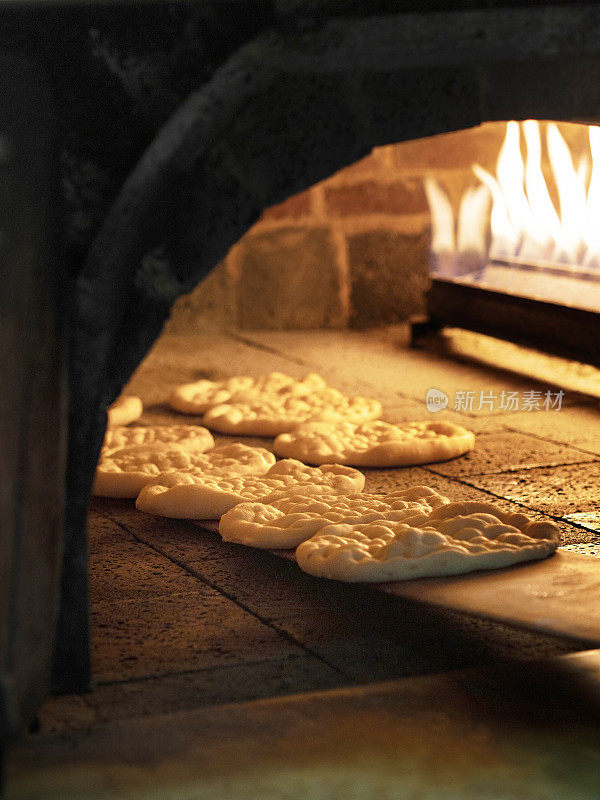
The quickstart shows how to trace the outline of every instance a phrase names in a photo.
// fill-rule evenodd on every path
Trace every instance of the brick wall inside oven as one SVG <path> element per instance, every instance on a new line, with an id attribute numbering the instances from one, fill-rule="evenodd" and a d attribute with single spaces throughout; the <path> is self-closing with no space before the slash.
<path id="1" fill-rule="evenodd" d="M 241 329 L 264 328 L 268 329 L 370 327 L 400 322 L 424 312 L 429 263 L 430 218 L 423 186 L 424 175 L 431 174 L 447 189 L 455 207 L 465 186 L 477 183 L 469 167 L 475 161 L 492 171 L 504 133 L 504 124 L 489 123 L 474 129 L 376 148 L 370 155 L 311 188 L 264 212 L 261 218 L 232 249 L 225 260 L 194 291 L 177 302 L 167 329 L 175 332 L 210 326 Z"/>

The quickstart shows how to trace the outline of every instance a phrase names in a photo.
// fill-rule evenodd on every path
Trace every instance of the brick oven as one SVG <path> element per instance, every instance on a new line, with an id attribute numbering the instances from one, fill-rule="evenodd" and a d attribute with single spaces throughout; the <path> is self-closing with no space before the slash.
<path id="1" fill-rule="evenodd" d="M 432 176 L 443 186 L 455 210 L 473 180 L 472 163 L 493 171 L 508 120 L 556 120 L 575 152 L 583 139 L 580 124 L 600 122 L 600 12 L 595 4 L 356 2 L 352 0 L 222 0 L 218 2 L 9 4 L 0 11 L 0 251 L 6 260 L 5 351 L 3 545 L 0 645 L 0 735 L 6 744 L 7 797 L 215 797 L 344 796 L 503 797 L 598 797 L 598 733 L 598 513 L 595 484 L 600 467 L 597 348 L 584 319 L 470 294 L 431 279 L 431 217 L 423 181 Z M 420 467 L 367 471 L 370 491 L 425 483 L 458 499 L 485 499 L 559 523 L 564 547 L 546 563 L 502 573 L 353 587 L 306 576 L 287 558 L 221 542 L 212 527 L 145 516 L 128 502 L 89 497 L 106 423 L 106 408 L 124 388 L 144 401 L 142 424 L 198 422 L 166 409 L 170 387 L 193 379 L 277 370 L 298 376 L 314 370 L 343 391 L 378 396 L 390 422 L 437 416 L 473 429 L 478 449 L 463 459 Z M 479 336 L 478 332 L 561 351 L 575 362 Z M 426 403 L 431 389 L 447 399 L 441 412 Z"/>

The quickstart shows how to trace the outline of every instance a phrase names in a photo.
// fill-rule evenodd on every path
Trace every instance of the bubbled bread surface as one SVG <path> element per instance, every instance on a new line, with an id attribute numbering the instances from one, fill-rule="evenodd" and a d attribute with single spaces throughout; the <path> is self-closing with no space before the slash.
<path id="1" fill-rule="evenodd" d="M 560 530 L 551 522 L 536 522 L 526 515 L 502 512 L 490 503 L 464 502 L 440 505 L 424 519 L 417 522 L 405 519 L 400 521 L 381 520 L 364 523 L 331 525 L 323 528 L 310 539 L 299 545 L 296 552 L 298 563 L 309 574 L 345 581 L 388 581 L 465 573 L 481 569 L 495 569 L 530 560 L 543 558 L 553 553 L 559 543 Z"/>
<path id="2" fill-rule="evenodd" d="M 414 465 L 445 460 L 464 454 L 473 448 L 475 440 L 474 434 L 461 426 L 443 421 L 425 421 L 396 425 L 381 420 L 367 421 L 359 425 L 347 420 L 339 422 L 311 422 L 298 426 L 290 432 L 280 434 L 274 441 L 274 450 L 279 456 L 298 458 L 310 464 L 329 463 L 351 464 L 357 466 L 384 467 Z"/>

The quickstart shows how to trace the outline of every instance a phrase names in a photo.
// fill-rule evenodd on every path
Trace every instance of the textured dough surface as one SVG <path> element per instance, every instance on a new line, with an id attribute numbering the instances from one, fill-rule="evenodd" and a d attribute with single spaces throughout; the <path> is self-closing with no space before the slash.
<path id="1" fill-rule="evenodd" d="M 358 470 L 338 465 L 325 465 L 317 468 L 309 467 L 297 461 L 287 459 L 277 463 L 262 476 L 231 476 L 215 477 L 191 469 L 168 473 L 160 476 L 144 486 L 136 502 L 136 507 L 140 510 L 166 517 L 196 519 L 217 519 L 240 502 L 249 501 L 271 501 L 279 497 L 283 492 L 307 486 L 317 486 L 325 492 L 340 493 L 351 493 L 360 492 L 364 486 L 364 476 Z"/>
<path id="2" fill-rule="evenodd" d="M 111 452 L 135 446 L 163 446 L 163 449 L 181 448 L 198 452 L 204 452 L 214 447 L 214 440 L 209 430 L 199 425 L 162 426 L 158 425 L 141 427 L 128 427 L 118 426 L 107 429 L 103 446 L 103 454 L 106 455 Z"/>
<path id="3" fill-rule="evenodd" d="M 377 420 L 357 425 L 347 421 L 336 423 L 309 422 L 277 437 L 274 443 L 274 450 L 279 456 L 296 458 L 310 464 L 335 463 L 374 467 L 406 466 L 446 460 L 466 453 L 474 447 L 475 435 L 461 426 L 443 421 L 426 421 L 397 425 Z"/>
<path id="4" fill-rule="evenodd" d="M 124 426 L 139 419 L 143 412 L 143 404 L 139 397 L 132 395 L 122 395 L 115 400 L 107 409 L 108 427 L 119 426 Z"/>
<path id="5" fill-rule="evenodd" d="M 554 552 L 560 540 L 560 530 L 554 523 L 536 522 L 524 514 L 503 512 L 490 503 L 474 502 L 456 502 L 436 507 L 425 519 L 396 521 L 383 520 L 366 523 L 330 525 L 323 528 L 310 539 L 299 545 L 296 552 L 299 566 L 309 574 L 352 582 L 357 581 L 376 582 L 467 573 L 475 570 L 499 568 L 530 560 L 543 558 Z"/>
<path id="6" fill-rule="evenodd" d="M 248 376 L 235 376 L 221 381 L 212 381 L 205 379 L 195 382 L 181 385 L 174 388 L 169 399 L 170 405 L 177 410 L 186 413 L 204 414 L 211 407 L 225 403 L 241 401 L 261 395 L 277 396 L 285 392 L 301 396 L 326 387 L 325 381 L 314 373 L 309 373 L 299 381 L 281 372 L 274 372 L 253 378 Z"/>
<path id="7" fill-rule="evenodd" d="M 251 447 L 240 443 L 234 443 L 215 448 L 207 453 L 174 447 L 165 449 L 163 445 L 154 443 L 146 445 L 141 444 L 110 453 L 101 459 L 96 470 L 92 494 L 116 498 L 135 498 L 148 482 L 159 475 L 175 470 L 188 470 L 204 475 L 260 475 L 267 472 L 274 464 L 275 458 L 273 454 L 262 448 Z"/>
<path id="8" fill-rule="evenodd" d="M 358 422 L 379 417 L 382 411 L 381 405 L 378 401 L 357 396 L 349 398 L 327 385 L 323 378 L 313 372 L 298 380 L 283 373 L 275 372 L 257 377 L 237 376 L 221 381 L 203 380 L 175 387 L 168 401 L 174 409 L 187 413 L 204 414 L 203 424 L 222 433 L 248 435 L 273 436 L 286 431 L 307 420 L 347 420 Z"/>
<path id="9" fill-rule="evenodd" d="M 382 412 L 381 404 L 377 400 L 356 396 L 348 398 L 333 388 L 326 388 L 301 396 L 294 394 L 264 395 L 247 400 L 218 405 L 211 408 L 204 414 L 203 425 L 222 433 L 243 435 L 274 436 L 290 431 L 307 420 L 334 421 L 348 420 L 354 422 L 377 418 Z"/>
<path id="10" fill-rule="evenodd" d="M 354 522 L 366 523 L 378 519 L 403 520 L 409 517 L 413 523 L 418 518 L 425 518 L 435 508 L 450 501 L 427 486 L 415 486 L 385 495 L 366 493 L 357 493 L 345 495 L 320 494 L 299 490 L 295 493 L 273 500 L 269 503 L 241 503 L 230 510 L 220 519 L 219 532 L 224 540 L 261 548 L 291 548 L 310 538 L 326 525 Z"/>

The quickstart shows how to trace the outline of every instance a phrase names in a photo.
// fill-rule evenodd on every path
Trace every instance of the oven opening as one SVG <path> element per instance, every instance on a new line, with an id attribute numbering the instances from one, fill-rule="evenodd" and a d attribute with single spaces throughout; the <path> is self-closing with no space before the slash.
<path id="1" fill-rule="evenodd" d="M 590 366 L 582 377 L 577 364 L 465 330 L 446 327 L 413 339 L 411 331 L 427 318 L 437 224 L 428 206 L 427 189 L 435 179 L 460 202 L 472 181 L 474 158 L 492 173 L 506 134 L 506 122 L 390 144 L 269 209 L 232 248 L 209 277 L 175 303 L 165 329 L 122 392 L 143 399 L 142 425 L 203 425 L 206 418 L 190 408 L 173 408 L 169 399 L 174 388 L 192 381 L 223 381 L 284 373 L 298 379 L 314 371 L 335 389 L 380 399 L 386 421 L 401 424 L 416 420 L 463 425 L 476 435 L 476 449 L 458 458 L 431 464 L 365 468 L 365 490 L 379 495 L 421 484 L 464 501 L 507 503 L 509 508 L 572 526 L 564 536 L 556 563 L 580 570 L 578 580 L 587 587 L 596 579 L 599 519 L 593 500 L 565 500 L 559 490 L 550 503 L 545 495 L 560 475 L 582 486 L 595 466 L 595 435 L 574 434 L 583 419 L 593 419 L 596 412 L 586 405 L 598 390 L 598 373 Z M 220 674 L 219 658 L 248 661 L 240 672 L 261 670 L 261 685 L 240 683 L 231 670 L 229 690 L 236 701 L 286 695 L 290 685 L 302 691 L 369 683 L 369 675 L 397 679 L 408 667 L 386 649 L 403 637 L 418 654 L 415 663 L 466 664 L 479 653 L 518 664 L 577 651 L 576 639 L 590 644 L 590 615 L 595 615 L 595 600 L 581 607 L 575 624 L 571 607 L 557 594 L 553 613 L 541 616 L 524 601 L 529 592 L 549 592 L 547 583 L 564 578 L 543 576 L 532 590 L 530 572 L 523 568 L 517 583 L 503 588 L 494 573 L 437 585 L 437 594 L 428 581 L 385 584 L 323 583 L 298 571 L 291 548 L 253 548 L 219 535 L 219 519 L 191 519 L 189 510 L 180 511 L 180 519 L 149 513 L 140 494 L 137 500 L 96 496 L 91 499 L 92 582 L 109 573 L 97 592 L 91 667 L 101 692 L 126 678 L 141 687 L 148 673 L 176 668 L 195 673 L 191 683 L 205 691 L 208 674 Z M 172 631 L 172 614 L 153 608 L 174 657 L 150 636 L 129 650 L 121 648 L 122 631 L 132 631 L 132 639 L 149 624 L 144 616 L 128 620 L 129 606 L 109 603 L 115 590 L 129 592 L 127 568 L 106 565 L 105 525 L 118 525 L 140 543 L 170 557 L 289 641 L 295 655 L 258 667 L 247 650 L 254 634 L 227 649 L 212 630 L 210 616 L 201 630 L 191 621 Z M 235 442 L 274 451 L 275 436 L 227 431 L 212 427 L 216 449 Z M 205 705 L 224 697 L 222 686 L 202 696 L 172 693 L 172 703 Z M 315 649 L 319 666 L 299 654 L 295 647 Z M 104 621 L 108 609 L 119 615 L 116 627 Z M 225 623 L 221 634 L 228 643 L 237 636 Z M 331 618 L 323 603 L 347 610 Z M 349 605 L 359 610 L 351 624 L 345 618 Z M 169 597 L 169 602 L 185 610 L 189 601 Z M 300 682 L 296 669 L 312 671 Z M 511 625 L 521 631 L 512 645 Z M 199 652 L 185 650 L 192 641 Z"/>

